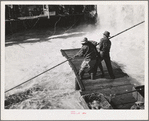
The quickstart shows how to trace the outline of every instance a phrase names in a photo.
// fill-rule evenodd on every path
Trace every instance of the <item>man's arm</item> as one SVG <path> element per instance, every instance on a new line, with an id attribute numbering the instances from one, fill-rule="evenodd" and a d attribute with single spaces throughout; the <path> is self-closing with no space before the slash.
<path id="1" fill-rule="evenodd" d="M 100 39 L 100 41 L 96 47 L 98 51 L 101 51 L 103 47 L 103 39 Z"/>
<path id="2" fill-rule="evenodd" d="M 98 43 L 96 41 L 90 40 L 92 41 L 88 41 L 90 42 L 95 46 L 97 46 Z"/>
<path id="3" fill-rule="evenodd" d="M 98 51 L 96 47 L 98 44 L 96 41 L 88 41 L 91 43 L 95 50 L 97 55 L 98 55 Z"/>
<path id="4" fill-rule="evenodd" d="M 76 55 L 75 57 L 81 57 L 85 54 L 87 47 L 88 46 L 82 46 L 82 47 Z"/>
<path id="5" fill-rule="evenodd" d="M 101 39 L 99 43 L 99 49 L 102 50 L 103 46 L 103 39 Z"/>

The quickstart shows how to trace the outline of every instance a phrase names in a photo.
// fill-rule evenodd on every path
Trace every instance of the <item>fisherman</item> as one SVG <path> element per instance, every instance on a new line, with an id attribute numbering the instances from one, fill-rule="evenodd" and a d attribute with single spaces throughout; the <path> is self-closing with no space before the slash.
<path id="1" fill-rule="evenodd" d="M 90 42 L 94 45 L 96 52 L 97 56 L 96 61 L 96 63 L 94 67 L 94 78 L 96 75 L 97 71 L 98 67 L 99 67 L 102 74 L 100 76 L 102 79 L 104 77 L 104 73 L 102 63 L 101 64 L 102 59 L 100 55 L 100 52 L 98 52 L 96 46 L 99 44 L 95 41 L 88 41 Z"/>
<path id="2" fill-rule="evenodd" d="M 109 40 L 110 34 L 110 32 L 106 31 L 103 33 L 103 38 L 101 38 L 97 48 L 98 52 L 100 52 L 100 55 L 103 61 L 104 60 L 105 61 L 108 71 L 109 74 L 112 79 L 115 79 L 115 77 L 113 73 L 112 65 L 111 64 L 110 55 L 111 41 Z"/>
<path id="3" fill-rule="evenodd" d="M 84 57 L 84 59 L 82 63 L 79 71 L 79 75 L 80 79 L 82 79 L 85 72 L 88 72 L 90 75 L 92 80 L 94 77 L 93 78 L 94 73 L 93 75 L 94 71 L 94 67 L 96 63 L 96 61 L 97 55 L 95 46 L 90 42 L 89 42 L 87 38 L 85 38 L 80 42 L 82 43 L 82 47 L 79 52 L 74 56 L 77 57 Z"/>

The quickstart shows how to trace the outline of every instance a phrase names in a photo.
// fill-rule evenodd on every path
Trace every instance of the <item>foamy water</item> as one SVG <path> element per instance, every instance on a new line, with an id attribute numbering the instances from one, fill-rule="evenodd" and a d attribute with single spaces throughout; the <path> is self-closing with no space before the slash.
<path id="1" fill-rule="evenodd" d="M 30 44 L 19 44 L 22 46 L 15 45 L 7 47 L 6 48 L 6 53 L 6 83 L 5 88 L 6 90 L 34 76 L 66 60 L 62 55 L 60 51 L 60 49 L 74 48 L 77 47 L 76 44 L 77 41 L 78 45 L 78 47 L 80 47 L 80 43 L 79 43 L 81 38 L 79 38 L 75 37 L 77 38 L 61 39 L 52 39 L 46 42 Z M 66 63 L 52 70 L 44 75 L 43 76 L 43 77 L 46 75 L 54 77 L 58 73 L 62 73 L 56 78 L 61 78 L 63 72 L 64 73 L 71 73 L 72 71 L 67 61 Z M 41 75 L 41 77 L 38 78 L 43 78 L 42 77 Z M 36 81 L 41 80 L 39 79 Z M 55 81 L 56 82 L 59 80 Z"/>
<path id="2" fill-rule="evenodd" d="M 140 84 L 144 84 L 144 75 L 145 51 L 145 23 L 144 23 L 140 25 L 112 39 L 111 38 L 112 43 L 111 56 L 112 60 L 113 60 L 124 65 L 123 70 L 124 71 L 130 76 L 136 79 Z M 106 13 L 108 13 L 108 15 L 103 17 L 106 17 L 104 18 L 100 17 L 101 20 L 101 25 L 106 26 L 106 23 L 108 23 L 107 25 L 111 32 L 111 35 L 114 35 L 128 28 L 145 20 L 145 14 L 144 16 L 145 10 L 145 9 L 144 5 L 132 5 L 134 6 L 128 5 L 120 5 L 118 6 L 105 6 L 109 8 L 107 9 L 105 8 Z M 99 11 L 103 8 L 100 5 L 99 7 L 98 6 L 99 10 L 98 9 L 99 17 L 101 13 L 102 14 L 104 14 Z M 108 19 L 111 18 L 113 19 Z"/>
<path id="3" fill-rule="evenodd" d="M 140 84 L 140 85 L 144 84 L 144 74 L 145 70 L 144 66 L 145 60 L 145 23 L 142 24 L 123 33 L 111 39 L 112 44 L 111 51 L 111 60 L 112 60 L 124 66 L 122 66 L 123 71 L 136 80 L 136 82 Z M 112 36 L 128 28 L 145 20 L 145 6 L 143 5 L 98 5 L 97 9 L 98 13 L 99 20 L 97 26 L 98 24 L 98 28 L 94 32 L 89 35 L 88 36 L 88 37 L 97 41 L 99 41 L 102 36 L 102 33 L 106 30 L 110 32 Z"/>
<path id="4" fill-rule="evenodd" d="M 18 45 L 8 46 L 5 50 L 6 54 L 5 61 L 5 91 L 21 83 L 54 66 L 66 60 L 61 54 L 60 49 L 68 49 L 77 48 L 81 47 L 80 41 L 82 40 L 83 36 L 81 37 L 75 37 L 63 39 L 61 38 L 54 39 L 50 39 L 45 42 L 30 43 L 26 43 Z M 10 93 L 15 93 L 15 92 L 24 90 L 31 87 L 36 84 L 42 85 L 46 89 L 48 90 L 48 94 L 47 92 L 44 93 L 46 97 L 42 98 L 49 101 L 53 105 L 52 109 L 57 108 L 67 109 L 74 108 L 78 109 L 83 108 L 79 105 L 74 88 L 75 84 L 75 76 L 68 62 L 67 62 L 48 72 L 28 83 L 16 89 L 11 91 Z M 111 59 L 124 66 L 122 68 L 124 72 L 125 72 L 133 78 L 135 78 L 140 84 L 144 84 L 144 48 L 145 50 L 144 43 L 145 39 L 144 38 L 144 24 L 143 24 L 110 40 L 112 43 L 111 54 Z M 96 30 L 91 30 L 90 34 L 84 35 L 92 40 L 99 41 L 102 36 L 102 33 L 106 30 L 110 31 L 112 36 L 121 31 L 130 27 L 144 20 L 144 6 L 112 6 L 98 6 L 98 10 L 99 22 Z M 24 101 L 20 105 L 25 105 L 29 104 L 24 108 L 35 108 L 27 102 L 29 101 Z M 36 98 L 36 101 L 40 101 L 38 99 L 43 96 Z M 21 108 L 20 106 L 16 108 Z"/>
<path id="5" fill-rule="evenodd" d="M 31 43 L 25 44 L 20 44 L 20 46 L 16 45 L 6 47 L 6 72 L 5 79 L 6 77 L 5 86 L 5 90 L 7 90 L 23 82 L 56 65 L 66 60 L 67 59 L 61 55 L 60 49 L 76 48 L 81 47 L 80 43 L 81 37 L 73 37 L 75 38 L 61 39 L 51 39 L 48 41 L 39 43 L 29 44 Z M 41 98 L 44 94 L 47 97 L 42 98 L 42 102 L 43 100 L 47 100 L 49 101 L 51 105 L 51 109 L 67 109 L 74 108 L 74 106 L 78 109 L 83 107 L 79 105 L 78 100 L 75 96 L 79 94 L 75 91 L 75 76 L 68 62 L 67 62 L 63 64 L 46 73 L 24 85 L 21 86 L 13 90 L 6 94 L 11 94 L 31 88 L 33 85 L 37 84 L 43 87 L 48 91 L 44 92 L 43 90 L 42 94 L 38 94 L 42 96 L 39 96 L 35 95 L 36 101 L 33 102 L 40 102 Z M 32 98 L 31 100 L 27 100 L 22 102 L 19 106 L 14 106 L 11 108 L 27 108 L 31 109 L 33 108 L 37 108 L 38 105 L 30 105 L 29 101 L 30 102 L 32 102 Z M 66 106 L 67 102 L 69 105 L 69 101 L 71 105 Z M 22 105 L 26 105 L 27 106 L 22 106 Z M 66 98 L 66 102 L 64 101 Z"/>

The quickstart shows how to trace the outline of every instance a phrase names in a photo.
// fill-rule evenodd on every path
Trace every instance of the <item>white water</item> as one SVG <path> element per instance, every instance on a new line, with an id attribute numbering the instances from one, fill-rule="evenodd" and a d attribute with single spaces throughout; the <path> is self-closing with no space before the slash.
<path id="1" fill-rule="evenodd" d="M 116 62 L 124 66 L 122 66 L 123 71 L 136 80 L 136 82 L 140 84 L 144 84 L 144 74 L 145 70 L 144 66 L 145 60 L 145 23 L 144 23 L 137 26 L 111 39 L 112 44 L 111 51 L 111 59 Z M 102 33 L 106 30 L 110 32 L 111 36 L 115 35 L 120 32 L 131 27 L 132 26 L 141 22 L 145 20 L 145 9 L 144 5 L 98 5 L 97 9 L 99 18 L 98 24 L 98 28 L 95 32 L 88 35 L 88 37 L 93 38 L 98 41 L 102 37 Z"/>
<path id="2" fill-rule="evenodd" d="M 48 41 L 39 43 L 35 43 L 31 44 L 30 43 L 26 44 L 15 45 L 6 47 L 5 51 L 6 51 L 6 72 L 5 79 L 6 77 L 5 84 L 5 90 L 7 90 L 25 81 L 54 66 L 66 60 L 62 55 L 60 51 L 60 49 L 76 48 L 76 47 L 81 48 L 80 41 L 82 37 L 73 37 L 75 38 L 61 39 L 52 39 Z M 25 108 L 34 109 L 39 108 L 39 104 L 38 104 L 40 101 L 40 107 L 45 106 L 45 102 L 51 103 L 50 104 L 50 108 L 53 109 L 72 109 L 76 108 L 77 109 L 81 109 L 82 107 L 78 102 L 78 96 L 79 98 L 77 91 L 76 93 L 74 88 L 75 84 L 75 76 L 68 62 L 65 63 L 44 74 L 36 78 L 28 83 L 21 86 L 7 93 L 8 94 L 12 94 L 21 91 L 23 91 L 31 87 L 36 84 L 44 88 L 44 91 L 40 92 L 39 93 L 34 95 L 33 98 L 34 98 L 34 103 L 31 103 L 33 99 L 29 99 L 25 101 L 18 105 L 19 106 L 15 105 L 11 108 Z M 66 105 L 69 104 L 70 102 L 70 105 Z"/>
<path id="3" fill-rule="evenodd" d="M 112 39 L 111 40 L 113 44 L 112 46 L 111 55 L 113 60 L 124 65 L 123 70 L 132 77 L 136 79 L 140 84 L 144 84 L 144 73 L 145 53 L 145 23 L 142 24 Z M 105 23 L 109 23 L 108 26 L 110 28 L 114 30 L 111 30 L 111 35 L 114 35 L 121 31 L 130 27 L 136 24 L 145 20 L 144 9 L 145 9 L 143 5 L 133 5 L 135 6 L 127 5 L 119 6 L 118 5 L 115 9 L 115 6 L 110 6 L 106 13 L 110 13 L 105 17 L 107 18 L 103 18 L 104 23 L 102 24 L 101 22 L 101 25 L 105 25 Z M 108 20 L 109 16 L 111 16 L 112 19 Z M 100 10 L 101 9 L 97 10 L 100 11 Z"/>
<path id="4" fill-rule="evenodd" d="M 7 90 L 46 70 L 65 60 L 60 51 L 60 49 L 69 49 L 81 47 L 80 42 L 82 40 L 83 36 L 81 37 L 75 37 L 63 39 L 64 38 L 53 39 L 49 39 L 49 41 L 33 43 L 27 43 L 16 45 L 6 47 L 5 52 L 6 52 L 5 69 L 6 73 L 5 78 L 5 90 Z M 77 102 L 79 101 L 75 98 L 75 94 L 67 97 L 66 102 L 64 101 L 66 97 L 65 94 L 69 95 L 69 94 L 75 92 L 74 88 L 75 76 L 68 63 L 66 63 L 50 71 L 35 79 L 31 82 L 22 86 L 10 92 L 13 93 L 19 90 L 24 90 L 30 87 L 35 84 L 39 84 L 49 91 L 47 92 L 49 93 L 43 92 L 42 96 L 36 97 L 36 101 L 39 101 L 44 94 L 47 97 L 43 97 L 43 100 L 47 100 L 53 105 L 52 109 L 57 108 L 82 108 Z M 123 65 L 123 70 L 132 77 L 136 79 L 140 84 L 144 84 L 144 40 L 144 24 L 139 26 L 112 39 L 111 38 L 112 43 L 111 54 L 111 59 Z M 93 31 L 91 28 L 91 33 L 86 35 L 90 39 L 98 41 L 102 37 L 102 33 L 106 30 L 110 31 L 112 36 L 121 31 L 130 27 L 144 20 L 144 6 L 114 6 L 105 6 L 98 6 L 98 10 L 99 22 L 97 26 L 97 30 Z M 19 105 L 29 105 L 24 108 L 35 108 L 26 101 L 24 101 Z M 68 107 L 68 102 L 73 102 L 69 105 Z M 22 108 L 21 107 L 14 107 L 16 108 Z M 61 98 L 55 98 L 59 96 Z M 16 37 L 17 40 L 19 37 Z"/>

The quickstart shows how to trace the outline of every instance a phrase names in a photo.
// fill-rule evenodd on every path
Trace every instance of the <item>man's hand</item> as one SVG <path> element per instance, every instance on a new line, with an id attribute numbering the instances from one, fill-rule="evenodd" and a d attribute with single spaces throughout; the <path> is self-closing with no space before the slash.
<path id="1" fill-rule="evenodd" d="M 79 57 L 80 56 L 76 54 L 75 57 Z"/>
<path id="2" fill-rule="evenodd" d="M 71 58 L 74 59 L 76 57 L 80 57 L 77 55 L 75 55 Z"/>

